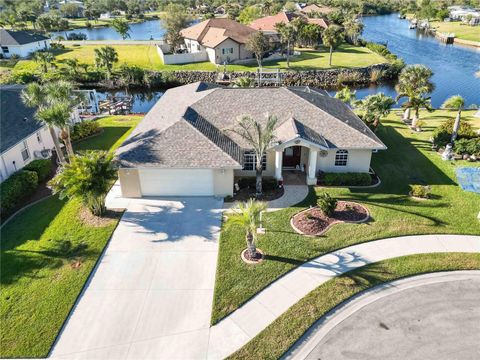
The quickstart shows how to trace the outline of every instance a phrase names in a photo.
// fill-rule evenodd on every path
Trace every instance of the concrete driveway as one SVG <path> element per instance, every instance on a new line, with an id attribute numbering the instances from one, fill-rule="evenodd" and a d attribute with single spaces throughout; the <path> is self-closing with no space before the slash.
<path id="1" fill-rule="evenodd" d="M 53 358 L 118 359 L 161 358 L 166 359 L 183 358 L 205 358 L 207 353 L 210 320 L 213 297 L 221 215 L 222 201 L 211 198 L 181 198 L 177 199 L 146 199 L 131 201 L 97 267 L 60 335 L 51 353 Z"/>

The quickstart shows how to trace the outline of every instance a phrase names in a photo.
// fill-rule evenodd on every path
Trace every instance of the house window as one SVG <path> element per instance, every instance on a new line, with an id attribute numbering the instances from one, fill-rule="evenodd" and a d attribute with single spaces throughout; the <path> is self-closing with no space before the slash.
<path id="1" fill-rule="evenodd" d="M 24 161 L 28 160 L 30 157 L 28 146 L 26 141 L 23 141 L 23 150 L 22 148 L 21 153 L 23 160 Z"/>
<path id="2" fill-rule="evenodd" d="M 228 54 L 233 54 L 233 48 L 222 48 L 222 53 L 223 55 Z"/>
<path id="3" fill-rule="evenodd" d="M 197 44 L 197 51 L 200 51 L 200 45 Z"/>
<path id="4" fill-rule="evenodd" d="M 348 161 L 348 151 L 346 150 L 339 150 L 336 152 L 335 159 L 335 166 L 346 166 Z"/>
<path id="5" fill-rule="evenodd" d="M 2 52 L 6 54 L 9 53 L 9 49 L 8 46 L 2 46 L 1 49 L 2 47 Z"/>
<path id="6" fill-rule="evenodd" d="M 40 132 L 37 132 L 36 135 L 38 143 L 42 143 L 42 139 L 41 134 Z"/>
<path id="7" fill-rule="evenodd" d="M 245 151 L 244 153 L 244 157 L 243 170 L 246 170 L 251 171 L 255 170 L 256 164 L 256 155 L 254 151 Z M 266 171 L 266 155 L 264 154 L 262 158 L 262 169 Z"/>

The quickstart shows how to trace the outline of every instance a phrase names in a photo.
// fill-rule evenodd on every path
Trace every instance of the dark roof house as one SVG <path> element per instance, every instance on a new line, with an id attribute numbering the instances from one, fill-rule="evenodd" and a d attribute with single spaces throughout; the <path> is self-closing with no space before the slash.
<path id="1" fill-rule="evenodd" d="M 29 31 L 14 31 L 12 30 L 0 29 L 0 42 L 1 46 L 8 46 L 23 45 L 35 42 L 42 41 L 50 39 L 49 38 L 41 34 Z"/>

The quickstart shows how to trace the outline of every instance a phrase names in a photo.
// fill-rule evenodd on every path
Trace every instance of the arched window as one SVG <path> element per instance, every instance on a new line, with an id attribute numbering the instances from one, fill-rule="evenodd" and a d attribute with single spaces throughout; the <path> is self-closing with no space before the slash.
<path id="1" fill-rule="evenodd" d="M 339 150 L 336 152 L 335 159 L 335 166 L 346 166 L 348 161 L 348 151 L 346 150 Z"/>

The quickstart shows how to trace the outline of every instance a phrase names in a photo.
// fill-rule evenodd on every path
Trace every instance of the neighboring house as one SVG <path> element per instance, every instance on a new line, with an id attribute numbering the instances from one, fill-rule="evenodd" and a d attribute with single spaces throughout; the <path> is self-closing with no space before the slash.
<path id="1" fill-rule="evenodd" d="M 230 19 L 222 18 L 212 18 L 204 21 L 182 30 L 180 33 L 184 38 L 186 49 L 188 53 L 206 53 L 209 61 L 215 64 L 229 63 L 238 60 L 253 59 L 253 53 L 245 48 L 249 37 L 256 31 L 254 29 Z"/>
<path id="2" fill-rule="evenodd" d="M 463 22 L 469 21 L 469 25 L 476 25 L 480 24 L 480 11 L 466 6 L 452 6 L 448 8 L 449 12 L 449 19 L 459 21 L 465 21 Z"/>
<path id="3" fill-rule="evenodd" d="M 327 21 L 321 18 L 309 18 L 303 14 L 287 12 L 282 11 L 277 14 L 272 16 L 268 16 L 254 20 L 250 25 L 251 28 L 261 31 L 268 35 L 269 34 L 276 34 L 278 33 L 275 27 L 276 24 L 281 23 L 288 24 L 296 18 L 300 17 L 304 18 L 306 22 L 311 24 L 315 24 L 323 28 L 329 27 Z"/>
<path id="4" fill-rule="evenodd" d="M 84 5 L 82 1 L 74 0 L 63 0 L 61 1 L 60 1 L 56 7 L 58 8 L 56 9 L 62 10 L 62 6 L 69 4 L 72 4 L 76 6 L 77 8 L 76 15 L 75 13 L 74 17 L 83 17 L 84 11 Z"/>
<path id="5" fill-rule="evenodd" d="M 50 38 L 43 35 L 28 31 L 17 31 L 2 29 L 0 29 L 0 39 L 1 53 L 4 58 L 9 58 L 14 54 L 20 57 L 26 57 L 37 51 L 46 50 L 50 48 Z"/>
<path id="6" fill-rule="evenodd" d="M 325 6 L 320 6 L 316 4 L 312 4 L 304 7 L 300 10 L 303 13 L 308 15 L 311 14 L 316 14 L 327 15 L 337 9 Z"/>
<path id="7" fill-rule="evenodd" d="M 266 114 L 275 115 L 279 119 L 275 132 L 276 139 L 264 156 L 264 176 L 282 179 L 284 170 L 305 171 L 307 184 L 316 184 L 318 172 L 369 172 L 372 153 L 386 148 L 373 132 L 341 101 L 331 97 L 324 91 L 311 89 L 307 87 L 251 88 L 227 88 L 200 82 L 169 89 L 134 130 L 116 152 L 120 164 L 119 177 L 123 197 L 164 196 L 225 196 L 233 194 L 235 177 L 255 176 L 255 155 L 248 143 L 240 136 L 228 130 L 235 129 L 241 116 L 248 115 L 261 122 L 266 122 Z"/>

